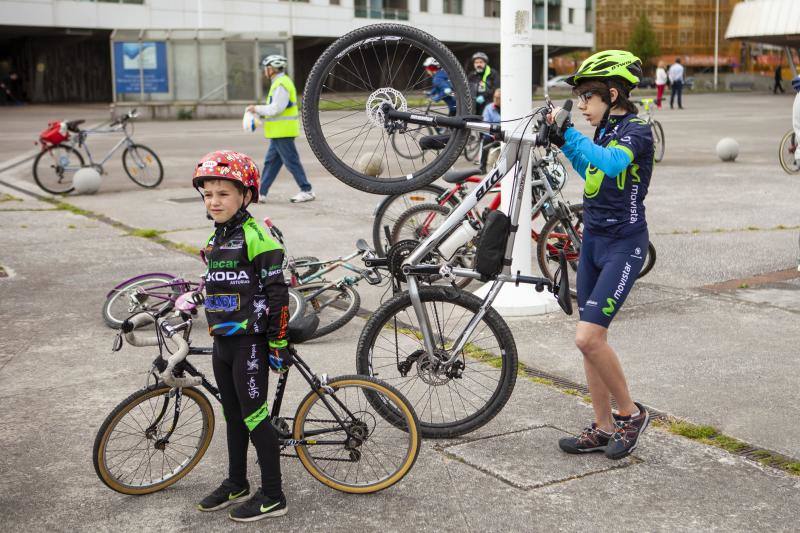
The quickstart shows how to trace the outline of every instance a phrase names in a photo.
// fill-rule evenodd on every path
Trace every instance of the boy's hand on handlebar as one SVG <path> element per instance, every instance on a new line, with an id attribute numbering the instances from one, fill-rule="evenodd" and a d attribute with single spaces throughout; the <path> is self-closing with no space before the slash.
<path id="1" fill-rule="evenodd" d="M 283 374 L 288 371 L 293 362 L 291 353 L 288 348 L 288 345 L 283 347 L 270 347 L 268 351 L 268 358 L 270 369 L 274 372 Z"/>

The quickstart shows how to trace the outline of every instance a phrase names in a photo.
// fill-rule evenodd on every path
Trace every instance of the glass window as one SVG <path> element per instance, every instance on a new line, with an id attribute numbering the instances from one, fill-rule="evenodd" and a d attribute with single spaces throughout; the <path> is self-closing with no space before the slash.
<path id="1" fill-rule="evenodd" d="M 225 96 L 225 78 L 222 42 L 214 43 L 199 43 L 200 63 L 200 98 L 204 100 L 209 100 L 213 101 L 224 100 Z"/>
<path id="2" fill-rule="evenodd" d="M 484 0 L 484 17 L 500 17 L 500 0 Z"/>
<path id="3" fill-rule="evenodd" d="M 443 0 L 443 13 L 448 14 L 463 14 L 463 0 Z"/>
<path id="4" fill-rule="evenodd" d="M 377 18 L 399 20 L 408 20 L 408 0 L 354 0 L 354 13 L 355 17 L 368 18 Z M 425 9 L 427 11 L 427 2 Z"/>
<path id="5" fill-rule="evenodd" d="M 176 100 L 196 100 L 200 97 L 198 84 L 197 45 L 194 41 L 184 42 L 172 41 L 174 64 L 173 74 L 174 78 L 175 96 Z"/>
<path id="6" fill-rule="evenodd" d="M 428 1 L 426 0 L 419 0 L 420 12 L 428 12 Z"/>
<path id="7" fill-rule="evenodd" d="M 260 72 L 260 67 L 256 62 L 254 51 L 254 42 L 225 42 L 228 90 L 228 100 L 236 100 L 255 101 L 255 75 Z"/>
<path id="8" fill-rule="evenodd" d="M 572 8 L 568 8 L 568 23 L 570 24 L 574 24 L 574 14 L 575 10 Z"/>

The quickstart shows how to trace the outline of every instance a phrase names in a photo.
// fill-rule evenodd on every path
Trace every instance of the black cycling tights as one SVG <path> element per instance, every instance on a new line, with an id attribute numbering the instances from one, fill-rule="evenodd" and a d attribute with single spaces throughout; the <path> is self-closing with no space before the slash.
<path id="1" fill-rule="evenodd" d="M 267 359 L 267 339 L 262 335 L 242 335 L 229 337 L 214 336 L 213 368 L 216 381 L 222 397 L 222 403 L 227 425 L 227 439 L 229 459 L 229 480 L 240 486 L 247 485 L 247 460 L 248 434 L 256 450 L 261 472 L 263 493 L 271 499 L 276 500 L 282 496 L 278 436 L 269 421 L 267 385 L 269 370 Z"/>

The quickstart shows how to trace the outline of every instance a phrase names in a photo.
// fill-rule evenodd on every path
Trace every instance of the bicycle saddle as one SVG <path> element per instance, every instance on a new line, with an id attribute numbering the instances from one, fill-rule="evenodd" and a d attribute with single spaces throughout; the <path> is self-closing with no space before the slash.
<path id="1" fill-rule="evenodd" d="M 461 183 L 470 177 L 478 175 L 475 169 L 469 169 L 465 170 L 453 170 L 446 172 L 442 178 L 445 182 L 455 184 Z"/>
<path id="2" fill-rule="evenodd" d="M 83 123 L 85 122 L 84 118 L 79 120 L 67 121 L 66 124 L 68 130 L 76 133 L 80 131 L 79 130 L 78 126 Z"/>
<path id="3" fill-rule="evenodd" d="M 297 318 L 289 323 L 288 330 L 288 341 L 293 344 L 298 344 L 310 339 L 316 331 L 319 324 L 319 318 L 317 314 L 312 312 L 312 313 Z"/>

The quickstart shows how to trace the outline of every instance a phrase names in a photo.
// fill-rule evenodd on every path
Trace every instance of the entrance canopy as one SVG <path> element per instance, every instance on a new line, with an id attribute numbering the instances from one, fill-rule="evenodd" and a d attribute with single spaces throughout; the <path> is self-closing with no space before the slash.
<path id="1" fill-rule="evenodd" d="M 800 48 L 800 0 L 753 0 L 739 3 L 735 6 L 726 31 L 725 38 L 757 42 L 775 45 L 783 47 Z"/>

